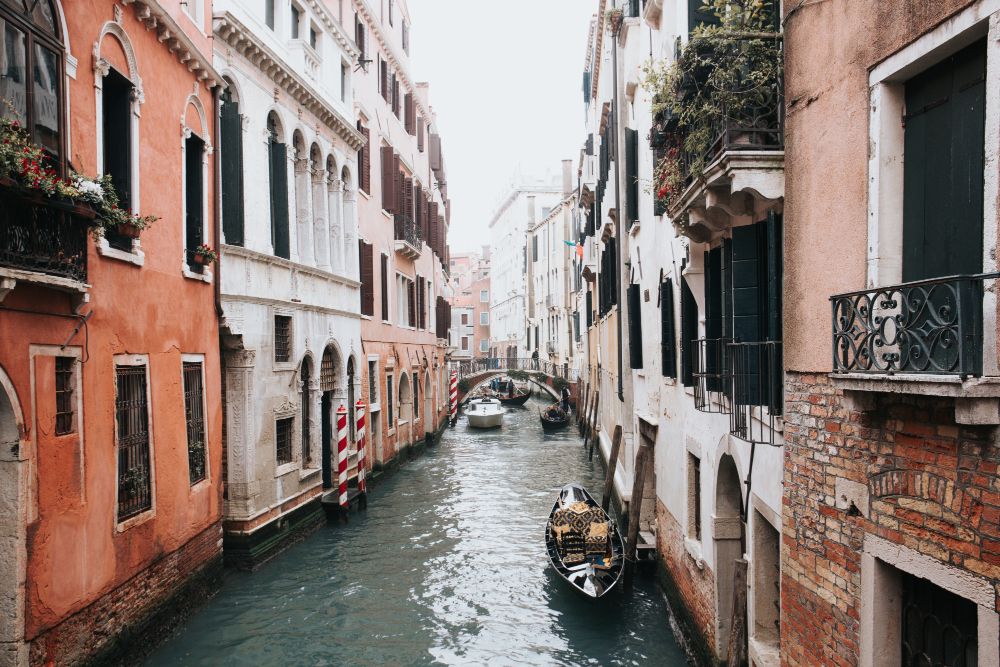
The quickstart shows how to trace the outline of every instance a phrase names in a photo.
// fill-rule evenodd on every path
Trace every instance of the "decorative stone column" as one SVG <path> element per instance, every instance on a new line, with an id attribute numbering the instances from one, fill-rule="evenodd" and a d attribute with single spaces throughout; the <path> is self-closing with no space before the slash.
<path id="1" fill-rule="evenodd" d="M 331 177 L 328 181 L 328 198 L 330 214 L 331 227 L 332 271 L 342 276 L 345 270 L 344 259 L 344 241 L 343 188 L 343 181 L 336 179 L 331 173 Z"/>
<path id="2" fill-rule="evenodd" d="M 355 190 L 345 190 L 343 195 L 344 201 L 343 211 L 344 215 L 346 258 L 345 266 L 348 277 L 354 280 L 359 280 L 359 255 L 357 251 L 358 228 L 357 211 L 357 194 Z"/>
<path id="3" fill-rule="evenodd" d="M 259 492 L 259 483 L 255 477 L 255 423 L 253 389 L 253 370 L 256 352 L 250 349 L 225 352 L 226 374 L 225 378 L 227 435 L 228 496 L 226 512 L 228 518 L 239 519 L 248 519 L 256 512 L 255 499 Z"/>
<path id="4" fill-rule="evenodd" d="M 296 157 L 294 164 L 294 185 L 296 220 L 296 227 L 298 235 L 298 262 L 315 266 L 311 229 L 312 210 L 310 181 L 311 177 L 310 162 L 308 158 L 302 158 Z"/>
<path id="5" fill-rule="evenodd" d="M 316 261 L 318 268 L 329 271 L 331 267 L 330 246 L 330 219 L 327 208 L 328 198 L 324 196 L 323 192 L 325 184 L 325 170 L 314 168 L 312 172 L 312 211 Z"/>

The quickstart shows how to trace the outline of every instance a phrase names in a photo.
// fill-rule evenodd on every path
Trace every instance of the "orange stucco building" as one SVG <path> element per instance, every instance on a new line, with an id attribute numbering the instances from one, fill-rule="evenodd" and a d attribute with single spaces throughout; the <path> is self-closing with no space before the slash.
<path id="1" fill-rule="evenodd" d="M 110 173 L 122 207 L 160 219 L 134 239 L 110 229 L 98 242 L 87 234 L 87 209 L 70 212 L 9 184 L 0 186 L 0 474 L 0 537 L 0 644 L 3 664 L 69 664 L 89 659 L 105 664 L 115 659 L 138 660 L 144 647 L 169 631 L 184 600 L 212 593 L 221 564 L 221 429 L 218 330 L 212 265 L 197 263 L 193 250 L 201 243 L 216 245 L 214 122 L 220 79 L 210 65 L 210 3 L 41 0 L 31 12 L 10 3 L 0 5 L 6 52 L 0 89 L 27 115 L 26 124 L 62 172 Z"/>

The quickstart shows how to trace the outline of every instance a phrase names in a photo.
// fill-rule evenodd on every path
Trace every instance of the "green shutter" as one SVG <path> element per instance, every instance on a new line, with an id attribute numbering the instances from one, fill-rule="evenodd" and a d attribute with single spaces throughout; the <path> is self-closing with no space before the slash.
<path id="1" fill-rule="evenodd" d="M 732 240 L 727 238 L 723 240 L 722 251 L 722 258 L 721 275 L 722 283 L 721 287 L 722 297 L 722 315 L 723 319 L 722 336 L 725 338 L 733 338 L 733 289 L 732 276 L 733 272 L 732 251 Z"/>
<path id="2" fill-rule="evenodd" d="M 593 325 L 593 293 L 589 288 L 586 292 L 586 325 L 589 330 Z"/>
<path id="3" fill-rule="evenodd" d="M 631 229 L 632 223 L 639 221 L 639 208 L 638 201 L 639 195 L 638 172 L 638 134 L 637 130 L 626 128 L 625 133 L 625 142 L 626 154 L 625 165 L 627 212 L 627 229 Z"/>
<path id="4" fill-rule="evenodd" d="M 681 279 L 681 377 L 683 386 L 693 386 L 692 357 L 694 346 L 694 341 L 697 337 L 698 313 L 698 307 L 686 279 Z"/>
<path id="5" fill-rule="evenodd" d="M 271 190 L 270 195 L 272 219 L 272 236 L 275 256 L 281 257 L 286 259 L 290 258 L 288 196 L 286 145 L 272 141 L 270 145 L 270 180 Z"/>
<path id="6" fill-rule="evenodd" d="M 221 187 L 223 226 L 226 244 L 240 246 L 244 244 L 244 202 L 242 146 L 242 120 L 237 102 L 223 102 L 221 108 L 220 128 L 221 138 Z"/>
<path id="7" fill-rule="evenodd" d="M 732 231 L 733 285 L 733 337 L 736 342 L 755 342 L 759 340 L 760 322 L 760 306 L 758 294 L 759 273 L 758 260 L 758 228 L 756 224 L 734 227 Z"/>
<path id="8" fill-rule="evenodd" d="M 672 290 L 672 279 L 668 278 L 660 284 L 661 328 L 661 351 L 662 373 L 663 377 L 677 378 L 675 342 L 674 309 L 674 302 Z"/>
<path id="9" fill-rule="evenodd" d="M 983 237 L 986 41 L 980 41 L 907 81 L 905 85 L 906 116 L 904 120 L 903 278 L 905 282 L 962 274 L 974 274 L 982 271 Z"/>
<path id="10" fill-rule="evenodd" d="M 627 295 L 629 346 L 629 353 L 630 365 L 632 369 L 643 369 L 642 341 L 640 285 L 631 283 L 627 288 Z"/>
<path id="11" fill-rule="evenodd" d="M 782 215 L 769 210 L 766 222 L 767 254 L 767 271 L 766 275 L 767 303 L 767 341 L 782 341 L 782 288 L 783 280 Z"/>

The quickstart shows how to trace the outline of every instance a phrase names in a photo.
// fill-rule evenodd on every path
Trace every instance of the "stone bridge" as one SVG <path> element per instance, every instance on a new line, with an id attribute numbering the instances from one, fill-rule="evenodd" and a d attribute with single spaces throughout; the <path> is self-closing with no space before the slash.
<path id="1" fill-rule="evenodd" d="M 531 382 L 551 395 L 554 401 L 559 398 L 559 393 L 555 388 L 553 382 L 554 378 L 560 378 L 567 381 L 571 394 L 570 399 L 571 405 L 576 401 L 578 378 L 578 369 L 570 368 L 567 364 L 559 365 L 546 360 L 525 358 L 477 358 L 472 360 L 460 361 L 453 365 L 453 369 L 458 371 L 459 380 L 466 378 L 470 381 L 468 391 L 464 392 L 459 389 L 457 402 L 462 403 L 467 395 L 473 393 L 484 384 L 496 377 L 504 378 L 508 377 L 508 371 L 523 371 L 527 373 Z"/>

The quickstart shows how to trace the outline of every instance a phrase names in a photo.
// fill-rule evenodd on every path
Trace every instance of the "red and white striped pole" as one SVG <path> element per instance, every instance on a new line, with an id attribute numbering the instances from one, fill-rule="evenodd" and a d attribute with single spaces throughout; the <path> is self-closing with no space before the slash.
<path id="1" fill-rule="evenodd" d="M 338 462 L 339 484 L 339 503 L 342 509 L 346 512 L 348 506 L 347 493 L 347 410 L 342 401 L 337 411 L 338 441 Z"/>
<path id="2" fill-rule="evenodd" d="M 457 410 L 458 376 L 457 372 L 451 372 L 450 397 L 450 413 L 451 425 L 454 426 L 457 421 Z"/>
<path id="3" fill-rule="evenodd" d="M 358 446 L 358 484 L 359 492 L 366 493 L 366 475 L 367 467 L 366 462 L 365 439 L 365 411 L 366 403 L 360 398 L 356 404 L 357 448 Z"/>

